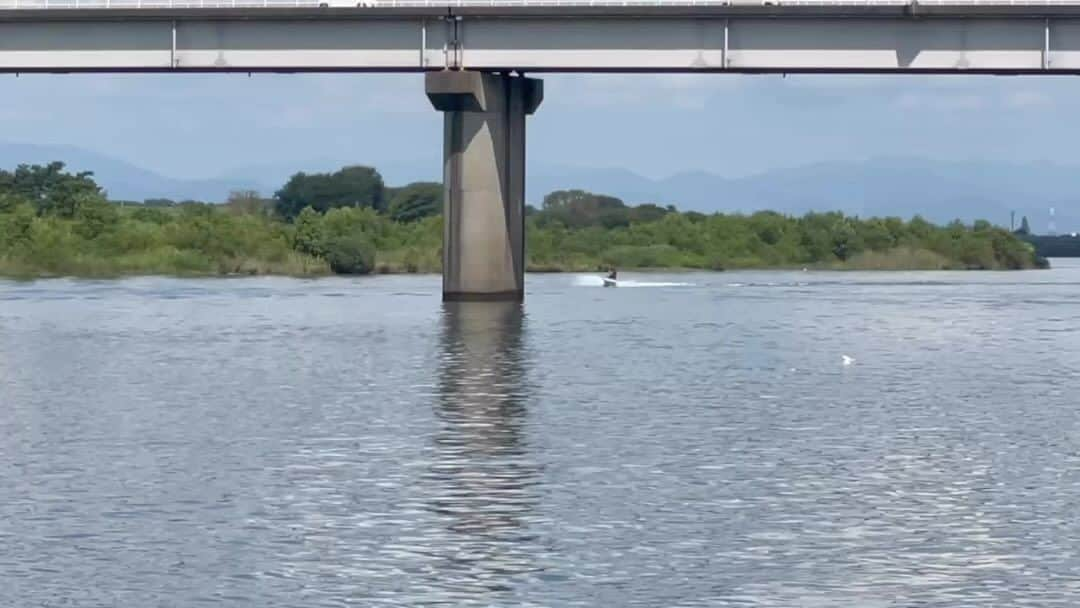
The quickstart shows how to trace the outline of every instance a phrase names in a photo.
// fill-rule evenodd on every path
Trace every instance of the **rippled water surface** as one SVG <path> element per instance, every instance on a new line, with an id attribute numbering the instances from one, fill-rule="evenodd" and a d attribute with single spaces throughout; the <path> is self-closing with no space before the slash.
<path id="1" fill-rule="evenodd" d="M 526 305 L 441 305 L 438 278 L 171 280 L 0 282 L 0 605 L 5 606 L 720 606 L 1077 606 L 1080 599 L 1080 266 L 1061 261 L 1053 271 L 1021 273 L 738 273 L 629 276 L 631 288 L 602 289 L 595 279 L 530 275 Z"/>

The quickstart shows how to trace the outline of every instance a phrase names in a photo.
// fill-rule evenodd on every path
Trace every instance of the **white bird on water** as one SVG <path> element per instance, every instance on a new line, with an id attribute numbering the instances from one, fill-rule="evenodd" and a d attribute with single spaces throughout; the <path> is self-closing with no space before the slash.
<path id="1" fill-rule="evenodd" d="M 842 355 L 842 363 L 844 366 L 848 366 L 852 365 L 855 361 L 855 359 L 847 355 Z"/>

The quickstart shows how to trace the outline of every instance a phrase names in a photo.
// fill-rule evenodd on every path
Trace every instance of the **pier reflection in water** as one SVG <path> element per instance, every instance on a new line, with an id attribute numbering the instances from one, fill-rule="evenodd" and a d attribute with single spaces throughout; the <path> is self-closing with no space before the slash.
<path id="1" fill-rule="evenodd" d="M 427 508 L 444 529 L 427 543 L 434 555 L 441 599 L 488 605 L 500 596 L 512 595 L 515 580 L 531 577 L 541 569 L 530 524 L 535 518 L 539 471 L 528 448 L 526 399 L 527 391 L 526 319 L 520 302 L 455 302 L 443 304 L 440 346 L 440 378 L 434 407 L 439 428 L 433 433 L 431 462 L 422 480 L 429 501 Z"/>

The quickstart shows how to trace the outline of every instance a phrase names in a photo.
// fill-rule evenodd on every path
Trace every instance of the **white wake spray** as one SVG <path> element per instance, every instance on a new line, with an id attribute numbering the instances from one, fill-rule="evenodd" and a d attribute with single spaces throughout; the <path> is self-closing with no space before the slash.
<path id="1" fill-rule="evenodd" d="M 639 281 L 623 279 L 617 281 L 617 288 L 679 287 L 690 287 L 695 285 L 693 283 L 681 282 L 659 282 Z M 595 275 L 578 275 L 574 277 L 574 285 L 585 287 L 603 287 L 604 283 L 603 279 L 599 276 Z"/>

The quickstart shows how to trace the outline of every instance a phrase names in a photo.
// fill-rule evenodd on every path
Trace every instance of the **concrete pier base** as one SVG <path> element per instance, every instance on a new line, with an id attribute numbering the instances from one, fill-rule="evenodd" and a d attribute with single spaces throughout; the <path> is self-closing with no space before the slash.
<path id="1" fill-rule="evenodd" d="M 524 222 L 525 174 L 525 117 L 534 112 L 542 101 L 542 80 L 502 74 L 460 71 L 426 73 L 425 91 L 436 109 L 444 113 L 444 207 L 443 300 L 523 300 L 524 291 L 525 247 Z"/>

